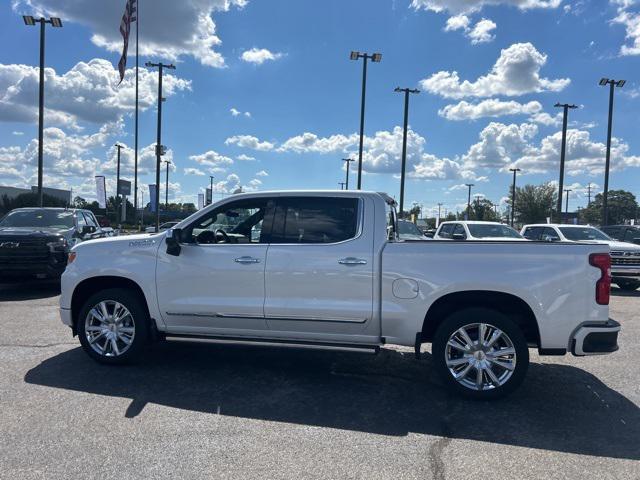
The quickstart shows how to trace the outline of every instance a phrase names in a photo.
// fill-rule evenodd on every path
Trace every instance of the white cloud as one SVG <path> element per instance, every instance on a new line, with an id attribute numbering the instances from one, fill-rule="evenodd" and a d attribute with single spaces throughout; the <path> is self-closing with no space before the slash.
<path id="1" fill-rule="evenodd" d="M 206 152 L 201 154 L 189 156 L 189 159 L 194 161 L 201 165 L 211 167 L 224 168 L 225 166 L 232 165 L 234 160 L 213 150 L 210 150 Z"/>
<path id="2" fill-rule="evenodd" d="M 24 132 L 20 131 L 14 131 L 13 130 L 12 135 L 16 136 L 20 136 L 24 135 Z"/>
<path id="3" fill-rule="evenodd" d="M 195 0 L 191 1 L 156 0 L 152 2 L 140 2 L 138 15 L 141 19 L 141 30 L 140 55 L 144 57 L 154 57 L 177 62 L 182 56 L 191 56 L 204 65 L 215 67 L 225 67 L 225 61 L 222 55 L 214 49 L 221 45 L 212 16 L 215 12 L 226 12 L 233 6 L 241 8 L 247 4 L 247 0 Z M 125 1 L 64 0 L 13 0 L 13 10 L 21 14 L 33 14 L 62 17 L 65 22 L 78 23 L 89 27 L 93 33 L 91 40 L 94 44 L 111 52 L 121 53 L 122 41 L 118 28 L 124 9 Z M 135 40 L 131 39 L 129 46 L 130 62 L 132 62 L 135 49 Z"/>
<path id="4" fill-rule="evenodd" d="M 243 52 L 240 57 L 243 61 L 260 65 L 267 61 L 274 61 L 282 58 L 283 54 L 281 53 L 274 53 L 265 48 L 260 49 L 256 48 L 252 48 Z"/>
<path id="5" fill-rule="evenodd" d="M 247 111 L 243 112 L 237 109 L 232 107 L 229 111 L 233 117 L 236 117 L 241 115 L 247 117 L 247 118 L 251 118 L 251 113 Z"/>
<path id="6" fill-rule="evenodd" d="M 203 176 L 205 175 L 205 172 L 197 168 L 189 167 L 183 169 L 183 173 L 186 175 L 190 175 Z"/>
<path id="7" fill-rule="evenodd" d="M 256 160 L 255 157 L 249 156 L 245 154 L 241 154 L 235 157 L 239 161 L 254 161 Z"/>
<path id="8" fill-rule="evenodd" d="M 491 32 L 496 29 L 497 25 L 491 20 L 483 18 L 472 27 L 471 26 L 471 21 L 468 16 L 461 14 L 455 16 L 449 17 L 444 30 L 447 31 L 451 31 L 462 30 L 466 37 L 470 39 L 472 44 L 486 43 L 494 40 L 495 36 Z"/>
<path id="9" fill-rule="evenodd" d="M 640 55 L 640 13 L 627 10 L 635 2 L 627 1 L 619 2 L 614 0 L 612 3 L 619 5 L 617 15 L 611 22 L 615 24 L 620 24 L 624 26 L 626 31 L 625 39 L 631 43 L 620 46 L 620 55 L 627 56 Z"/>
<path id="10" fill-rule="evenodd" d="M 479 11 L 486 6 L 505 5 L 516 7 L 522 10 L 526 10 L 540 8 L 557 8 L 562 2 L 562 0 L 412 0 L 411 6 L 416 10 L 421 9 L 437 12 L 448 12 L 457 15 L 463 13 L 471 13 Z"/>
<path id="11" fill-rule="evenodd" d="M 463 100 L 456 104 L 448 105 L 438 111 L 439 115 L 449 120 L 473 120 L 485 117 L 497 117 L 507 115 L 512 115 L 525 114 L 530 115 L 539 113 L 542 109 L 542 105 L 537 101 L 533 101 L 526 103 L 521 103 L 514 101 L 503 101 L 496 99 L 488 99 L 477 103 L 470 103 Z"/>
<path id="12" fill-rule="evenodd" d="M 491 122 L 479 133 L 480 141 L 470 147 L 468 151 L 462 158 L 465 164 L 474 167 L 478 167 L 502 169 L 515 162 L 529 151 L 530 147 L 529 141 L 535 137 L 538 132 L 537 126 L 532 124 L 524 123 L 520 125 L 514 124 L 507 125 L 497 122 Z"/>
<path id="13" fill-rule="evenodd" d="M 288 152 L 305 153 L 312 152 L 321 154 L 341 151 L 345 152 L 347 148 L 352 147 L 359 137 L 355 133 L 347 136 L 341 134 L 333 135 L 326 137 L 318 137 L 315 133 L 306 132 L 301 135 L 289 138 L 277 150 L 281 152 Z"/>
<path id="14" fill-rule="evenodd" d="M 559 113 L 553 116 L 546 112 L 536 112 L 530 117 L 529 121 L 547 126 L 554 126 L 556 127 L 561 125 L 563 117 L 562 113 Z"/>
<path id="15" fill-rule="evenodd" d="M 249 135 L 237 135 L 227 138 L 225 141 L 225 145 L 235 145 L 241 148 L 247 148 L 260 151 L 266 151 L 273 150 L 275 146 L 273 143 L 266 141 L 261 141 L 256 137 Z"/>
<path id="16" fill-rule="evenodd" d="M 268 176 L 268 173 L 264 170 L 262 170 L 256 173 L 257 178 L 258 177 L 264 177 Z"/>
<path id="17" fill-rule="evenodd" d="M 570 79 L 556 79 L 552 80 L 540 77 L 540 70 L 547 60 L 547 56 L 541 53 L 530 43 L 517 43 L 503 50 L 489 73 L 472 82 L 468 80 L 461 81 L 457 72 L 440 71 L 425 79 L 420 82 L 421 87 L 428 92 L 448 98 L 483 97 L 498 95 L 515 96 L 529 93 L 547 91 L 560 91 L 570 83 Z"/>
<path id="18" fill-rule="evenodd" d="M 135 79 L 130 75 L 118 86 L 118 72 L 107 60 L 95 58 L 87 62 L 79 62 L 68 71 L 61 75 L 51 68 L 45 68 L 46 98 L 47 109 L 44 120 L 49 124 L 71 127 L 76 127 L 77 121 L 86 121 L 99 124 L 115 121 L 124 114 L 133 112 L 135 107 Z M 37 67 L 16 64 L 4 65 L 0 64 L 0 120 L 34 123 L 37 118 L 39 72 Z M 143 111 L 157 103 L 157 74 L 142 67 L 139 74 L 139 108 Z M 167 73 L 163 78 L 163 95 L 170 98 L 177 92 L 191 89 L 191 82 Z"/>

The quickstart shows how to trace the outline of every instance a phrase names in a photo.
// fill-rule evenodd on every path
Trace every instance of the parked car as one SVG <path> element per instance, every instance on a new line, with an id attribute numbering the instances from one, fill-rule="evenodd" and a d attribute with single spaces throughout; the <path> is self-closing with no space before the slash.
<path id="1" fill-rule="evenodd" d="M 30 278 L 59 278 L 67 263 L 67 256 L 71 247 L 81 241 L 100 237 L 104 235 L 93 213 L 89 210 L 56 208 L 19 208 L 11 211 L 0 222 L 0 277 L 4 280 L 18 280 Z"/>
<path id="2" fill-rule="evenodd" d="M 615 225 L 613 226 L 607 226 L 601 227 L 601 230 L 610 237 L 619 241 L 632 243 L 636 244 L 640 244 L 640 226 L 636 225 Z"/>
<path id="3" fill-rule="evenodd" d="M 421 343 L 432 343 L 432 362 L 449 388 L 480 400 L 498 397 L 513 391 L 523 380 L 529 361 L 529 347 L 536 347 L 540 354 L 561 355 L 570 352 L 579 356 L 615 352 L 620 324 L 609 319 L 610 261 L 608 245 L 580 243 L 490 242 L 399 242 L 395 201 L 382 193 L 355 191 L 327 192 L 260 192 L 230 196 L 201 210 L 164 233 L 102 239 L 74 246 L 62 282 L 60 308 L 62 321 L 78 335 L 84 351 L 98 363 L 119 364 L 138 359 L 153 339 L 194 338 L 217 341 L 372 351 L 386 344 L 412 345 L 419 356 Z M 259 225 L 260 237 L 251 236 Z"/>
<path id="4" fill-rule="evenodd" d="M 405 220 L 398 220 L 398 232 L 400 240 L 430 240 L 430 238 L 426 237 L 418 227 L 412 222 Z"/>
<path id="5" fill-rule="evenodd" d="M 159 225 L 159 231 L 164 231 L 169 229 L 175 226 L 180 222 L 176 221 L 170 221 Z M 155 225 L 153 225 L 145 228 L 145 232 L 148 233 L 155 233 Z"/>
<path id="6" fill-rule="evenodd" d="M 509 226 L 495 222 L 481 221 L 450 221 L 441 223 L 433 239 L 444 240 L 451 240 L 484 241 L 495 240 L 520 241 L 524 240 L 518 232 Z"/>
<path id="7" fill-rule="evenodd" d="M 553 242 L 584 242 L 604 244 L 610 246 L 612 277 L 612 281 L 618 285 L 621 289 L 633 291 L 640 287 L 640 246 L 625 242 L 616 241 L 597 228 L 591 226 L 560 224 L 538 224 L 536 225 L 525 225 L 522 229 L 522 234 L 526 239 Z"/>

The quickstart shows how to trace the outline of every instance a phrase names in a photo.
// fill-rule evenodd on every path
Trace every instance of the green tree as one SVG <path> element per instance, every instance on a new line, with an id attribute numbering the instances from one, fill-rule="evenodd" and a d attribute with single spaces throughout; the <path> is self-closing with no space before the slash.
<path id="1" fill-rule="evenodd" d="M 550 183 L 546 183 L 541 185 L 534 185 L 528 184 L 522 187 L 516 187 L 515 218 L 517 223 L 521 224 L 538 223 L 545 222 L 547 217 L 551 217 L 554 212 L 553 208 L 557 201 L 557 196 L 556 187 Z M 511 198 L 507 202 L 511 209 Z M 511 197 L 511 192 L 509 192 L 509 197 Z"/>
<path id="2" fill-rule="evenodd" d="M 635 196 L 630 192 L 622 190 L 612 190 L 608 192 L 608 218 L 609 224 L 623 224 L 625 221 L 638 218 L 639 214 L 639 208 Z M 595 224 L 598 225 L 602 223 L 603 217 L 603 197 L 601 193 L 596 195 L 588 207 L 581 210 L 580 215 L 580 219 L 581 223 Z"/>
<path id="3" fill-rule="evenodd" d="M 470 220 L 489 221 L 498 221 L 499 217 L 496 211 L 495 205 L 490 200 L 486 199 L 476 199 L 471 205 Z"/>

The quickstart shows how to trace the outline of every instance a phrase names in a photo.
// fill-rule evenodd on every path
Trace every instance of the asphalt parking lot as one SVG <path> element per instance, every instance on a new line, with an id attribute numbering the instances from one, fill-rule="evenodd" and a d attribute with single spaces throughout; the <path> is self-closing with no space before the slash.
<path id="1" fill-rule="evenodd" d="M 640 479 L 640 290 L 633 293 L 614 292 L 610 315 L 622 323 L 619 352 L 605 357 L 539 357 L 534 352 L 525 384 L 511 397 L 491 404 L 462 400 L 445 393 L 432 370 L 428 351 L 417 361 L 408 349 L 386 348 L 378 355 L 166 342 L 152 349 L 143 363 L 128 367 L 105 367 L 90 361 L 57 316 L 58 287 L 50 284 L 25 284 L 0 288 L 0 478 L 15 479 L 48 478 L 390 478 L 453 479 L 486 477 L 501 478 L 555 478 Z"/>

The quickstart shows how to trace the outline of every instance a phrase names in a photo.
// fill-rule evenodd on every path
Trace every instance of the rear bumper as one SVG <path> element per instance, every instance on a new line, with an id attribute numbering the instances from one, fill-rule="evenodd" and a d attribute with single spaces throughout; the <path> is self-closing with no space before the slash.
<path id="1" fill-rule="evenodd" d="M 597 355 L 608 354 L 618 350 L 617 338 L 621 327 L 619 323 L 614 320 L 610 319 L 605 323 L 599 323 L 587 322 L 583 324 L 574 332 L 571 343 L 571 350 L 574 356 Z"/>

